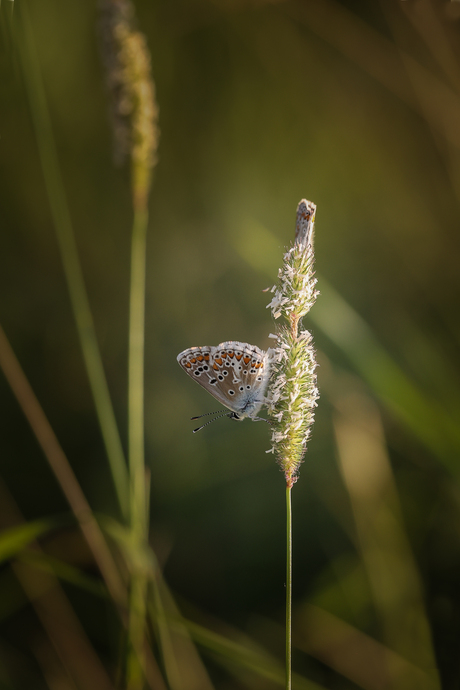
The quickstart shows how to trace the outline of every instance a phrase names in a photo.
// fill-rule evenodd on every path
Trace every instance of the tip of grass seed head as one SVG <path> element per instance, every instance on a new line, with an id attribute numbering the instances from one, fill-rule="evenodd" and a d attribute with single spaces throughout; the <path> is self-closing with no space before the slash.
<path id="1" fill-rule="evenodd" d="M 312 244 L 313 240 L 313 233 L 316 210 L 316 206 L 313 202 L 303 199 L 298 204 L 296 216 L 296 222 L 295 243 L 306 247 Z"/>

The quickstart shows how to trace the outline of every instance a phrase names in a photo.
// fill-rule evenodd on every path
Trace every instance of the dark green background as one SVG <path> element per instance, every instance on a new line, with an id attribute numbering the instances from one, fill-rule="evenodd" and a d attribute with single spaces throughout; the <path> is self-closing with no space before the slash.
<path id="1" fill-rule="evenodd" d="M 350 563 L 359 562 L 350 499 L 339 473 L 332 417 L 338 379 L 348 374 L 346 386 L 378 401 L 407 532 L 424 587 L 424 596 L 444 688 L 457 688 L 459 683 L 460 577 L 458 480 L 460 441 L 445 436 L 439 418 L 454 428 L 459 424 L 460 158 L 460 37 L 456 2 L 294 0 L 287 2 L 137 0 L 138 22 L 148 41 L 160 110 L 161 141 L 151 200 L 148 242 L 146 318 L 146 455 L 151 474 L 151 540 L 172 589 L 186 614 L 240 628 L 283 657 L 284 555 L 284 484 L 271 454 L 267 425 L 221 420 L 194 436 L 189 417 L 219 407 L 180 371 L 175 356 L 184 348 L 235 339 L 267 348 L 274 326 L 263 289 L 274 284 L 284 248 L 293 238 L 296 205 L 303 196 L 317 203 L 316 260 L 321 296 L 306 321 L 318 348 L 320 401 L 306 459 L 294 492 L 294 597 L 296 605 L 315 600 L 326 583 L 337 584 Z M 0 321 L 96 512 L 114 513 L 113 490 L 71 310 L 15 42 L 15 16 L 7 22 L 13 3 L 3 0 L 0 87 Z M 98 50 L 96 2 L 28 1 L 60 164 L 109 385 L 122 435 L 126 441 L 127 337 L 131 211 L 128 172 L 113 167 L 107 100 Z M 26 519 L 64 513 L 68 508 L 4 378 L 0 376 L 0 474 Z M 329 285 L 366 321 L 376 341 L 439 416 L 421 420 L 405 398 L 399 380 L 363 357 L 370 376 L 349 356 L 359 335 L 343 331 L 334 339 L 318 322 L 335 305 Z M 25 603 L 0 620 L 0 657 L 14 655 L 13 688 L 43 687 L 28 645 L 40 628 Z M 110 665 L 117 646 L 91 612 L 92 598 L 69 589 L 69 595 Z M 293 667 L 328 688 L 362 688 L 314 658 L 299 652 Z M 68 548 L 70 533 L 64 529 L 43 542 L 44 548 L 91 571 L 89 557 Z M 347 621 L 381 640 L 378 618 L 368 602 L 366 615 Z M 238 683 L 210 661 L 216 688 L 275 687 Z M 331 601 L 329 611 L 347 619 L 344 607 Z M 435 440 L 429 445 L 422 440 L 427 427 Z M 415 419 L 415 427 L 405 422 L 406 412 Z M 279 626 L 270 638 L 268 621 Z M 5 583 L 4 598 L 15 597 Z"/>

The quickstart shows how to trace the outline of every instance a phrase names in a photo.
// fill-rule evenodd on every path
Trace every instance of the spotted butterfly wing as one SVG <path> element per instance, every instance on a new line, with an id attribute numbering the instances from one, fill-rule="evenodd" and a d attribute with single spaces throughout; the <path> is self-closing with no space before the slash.
<path id="1" fill-rule="evenodd" d="M 180 353 L 177 358 L 178 362 L 187 374 L 209 392 L 217 400 L 233 412 L 236 419 L 254 418 L 264 402 L 269 375 L 268 357 L 267 353 L 252 345 L 235 341 L 227 341 L 215 346 L 191 347 Z"/>

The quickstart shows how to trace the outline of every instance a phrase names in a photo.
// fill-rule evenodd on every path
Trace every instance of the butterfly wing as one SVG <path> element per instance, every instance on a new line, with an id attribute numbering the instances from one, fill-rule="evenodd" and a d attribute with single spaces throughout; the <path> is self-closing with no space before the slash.
<path id="1" fill-rule="evenodd" d="M 216 348 L 209 346 L 199 346 L 186 349 L 177 356 L 177 360 L 182 369 L 192 378 L 203 387 L 214 395 L 214 391 L 209 389 L 209 375 L 211 374 L 213 361 L 212 357 L 212 353 Z"/>
<path id="2" fill-rule="evenodd" d="M 178 355 L 177 360 L 187 374 L 213 395 L 215 399 L 237 414 L 241 418 L 254 416 L 262 406 L 269 376 L 267 354 L 255 346 L 237 341 L 226 341 L 215 347 L 210 346 L 196 347 L 189 348 Z"/>

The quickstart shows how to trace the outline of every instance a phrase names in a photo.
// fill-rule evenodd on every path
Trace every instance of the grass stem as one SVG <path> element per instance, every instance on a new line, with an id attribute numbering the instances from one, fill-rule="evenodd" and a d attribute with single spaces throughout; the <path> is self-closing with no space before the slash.
<path id="1" fill-rule="evenodd" d="M 292 486 L 288 483 L 286 487 L 286 690 L 291 690 L 292 684 L 292 665 L 291 661 L 292 653 L 292 517 L 291 494 Z"/>
<path id="2" fill-rule="evenodd" d="M 147 541 L 147 495 L 145 487 L 144 434 L 144 364 L 146 237 L 148 221 L 148 212 L 144 203 L 135 204 L 132 240 L 129 339 L 129 387 L 128 392 L 129 418 L 128 422 L 129 436 L 130 506 L 132 545 L 135 553 L 141 553 Z M 129 624 L 130 648 L 127 665 L 128 690 L 138 690 L 143 687 L 143 671 L 145 667 L 143 650 L 145 643 L 147 576 L 142 567 L 134 570 L 131 582 Z"/>
<path id="3" fill-rule="evenodd" d="M 144 456 L 144 342 L 145 320 L 145 269 L 146 235 L 148 220 L 148 212 L 144 209 L 135 209 L 132 238 L 130 306 L 129 341 L 129 390 L 128 394 L 129 414 L 129 467 L 131 482 L 131 528 L 137 531 L 143 538 L 145 534 L 146 518 L 145 512 L 146 504 Z"/>

